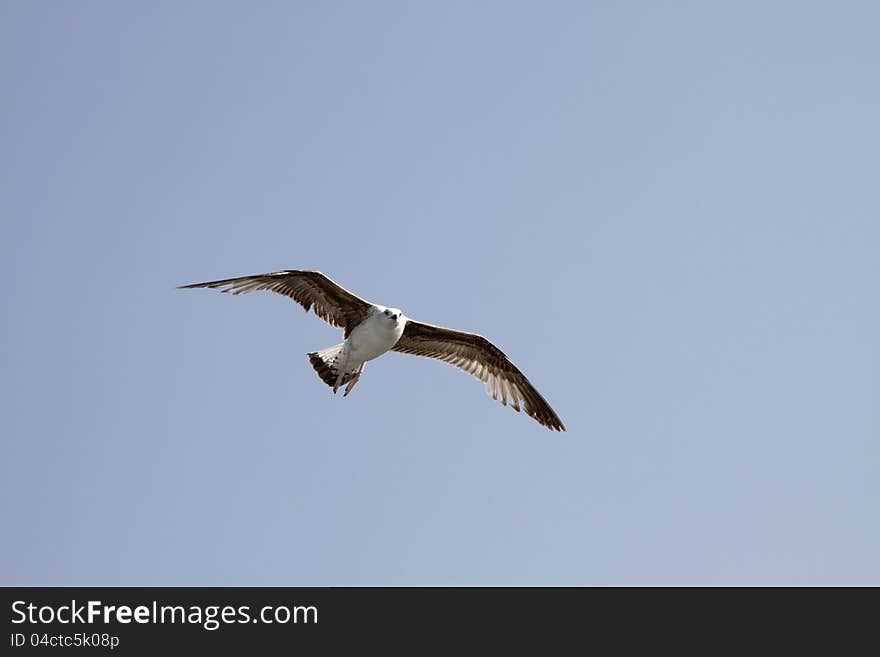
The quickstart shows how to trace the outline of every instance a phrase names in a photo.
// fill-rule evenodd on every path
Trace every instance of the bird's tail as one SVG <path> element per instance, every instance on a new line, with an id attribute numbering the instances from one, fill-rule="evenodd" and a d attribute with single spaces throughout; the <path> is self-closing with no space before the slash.
<path id="1" fill-rule="evenodd" d="M 310 352 L 308 355 L 310 362 L 320 378 L 328 385 L 333 387 L 336 383 L 342 358 L 342 354 L 344 343 L 341 343 L 334 346 L 326 348 L 317 352 Z M 357 366 L 353 367 L 349 364 L 341 380 L 340 385 L 348 383 L 357 370 Z"/>

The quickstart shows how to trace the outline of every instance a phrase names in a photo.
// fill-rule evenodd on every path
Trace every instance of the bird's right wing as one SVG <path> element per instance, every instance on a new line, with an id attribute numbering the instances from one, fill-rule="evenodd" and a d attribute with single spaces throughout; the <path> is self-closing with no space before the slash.
<path id="1" fill-rule="evenodd" d="M 505 406 L 509 400 L 514 410 L 519 411 L 521 403 L 526 414 L 551 430 L 566 431 L 563 423 L 546 401 L 522 373 L 500 349 L 483 336 L 409 320 L 401 337 L 391 350 L 395 351 L 437 359 L 459 368 L 483 381 L 487 391 L 495 399 L 500 398 Z"/>
<path id="2" fill-rule="evenodd" d="M 301 305 L 307 311 L 313 308 L 316 315 L 331 325 L 343 328 L 345 337 L 369 315 L 371 304 L 355 295 L 333 281 L 319 271 L 289 270 L 264 274 L 234 278 L 180 286 L 181 289 L 200 288 L 221 288 L 222 292 L 238 294 L 261 290 L 269 290 L 289 297 Z"/>

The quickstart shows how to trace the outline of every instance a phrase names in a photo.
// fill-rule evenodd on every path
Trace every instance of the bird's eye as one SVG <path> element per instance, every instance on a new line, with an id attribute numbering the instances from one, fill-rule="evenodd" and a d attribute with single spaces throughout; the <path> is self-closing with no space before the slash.
<path id="1" fill-rule="evenodd" d="M 387 310 L 383 312 L 385 313 L 384 314 L 387 316 L 389 315 L 389 311 Z"/>

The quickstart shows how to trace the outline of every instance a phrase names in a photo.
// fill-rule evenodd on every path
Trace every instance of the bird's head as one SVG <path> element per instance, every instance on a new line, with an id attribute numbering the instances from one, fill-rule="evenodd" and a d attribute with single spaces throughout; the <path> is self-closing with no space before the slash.
<path id="1" fill-rule="evenodd" d="M 401 321 L 404 321 L 404 316 L 401 310 L 396 308 L 382 308 L 380 311 L 381 316 L 387 319 L 391 324 L 396 324 Z"/>

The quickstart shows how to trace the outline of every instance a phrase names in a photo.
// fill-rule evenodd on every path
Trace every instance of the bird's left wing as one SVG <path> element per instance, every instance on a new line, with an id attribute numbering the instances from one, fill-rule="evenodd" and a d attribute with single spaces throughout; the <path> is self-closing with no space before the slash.
<path id="1" fill-rule="evenodd" d="M 345 337 L 362 321 L 369 315 L 371 304 L 355 295 L 333 281 L 319 271 L 297 270 L 288 270 L 258 275 L 240 277 L 181 286 L 182 289 L 199 288 L 221 288 L 221 291 L 239 294 L 260 290 L 269 290 L 289 297 L 301 305 L 307 311 L 313 307 L 316 315 L 331 325 L 343 328 Z"/>
<path id="2" fill-rule="evenodd" d="M 484 337 L 479 335 L 408 320 L 401 337 L 391 350 L 398 352 L 437 359 L 453 365 L 471 374 L 484 382 L 487 392 L 495 399 L 500 399 L 505 406 L 510 401 L 511 406 L 518 412 L 521 406 L 526 413 L 541 424 L 553 430 L 566 431 L 563 423 L 546 401 L 522 373 L 501 350 Z"/>

